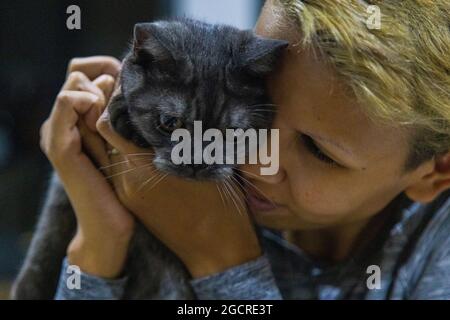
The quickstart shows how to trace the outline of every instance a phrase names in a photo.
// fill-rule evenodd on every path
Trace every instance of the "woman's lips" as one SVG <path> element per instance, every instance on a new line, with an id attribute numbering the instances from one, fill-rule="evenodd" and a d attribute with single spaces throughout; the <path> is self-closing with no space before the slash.
<path id="1" fill-rule="evenodd" d="M 262 197 L 252 190 L 247 190 L 247 202 L 251 210 L 260 211 L 270 211 L 275 209 L 279 206 L 278 205 L 265 198 Z"/>

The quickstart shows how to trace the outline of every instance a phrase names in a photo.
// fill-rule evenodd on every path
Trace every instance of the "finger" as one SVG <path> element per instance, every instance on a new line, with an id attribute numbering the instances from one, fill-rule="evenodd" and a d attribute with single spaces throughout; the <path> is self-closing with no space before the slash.
<path id="1" fill-rule="evenodd" d="M 115 79 L 110 75 L 104 74 L 96 78 L 93 82 L 93 84 L 101 90 L 105 99 L 105 108 L 108 103 L 114 90 L 115 83 Z M 103 112 L 103 109 L 100 111 Z"/>
<path id="2" fill-rule="evenodd" d="M 107 74 L 112 76 L 116 78 L 120 71 L 121 65 L 120 61 L 113 57 L 107 56 L 91 56 L 93 57 L 79 58 L 75 58 L 70 61 L 68 69 L 68 74 L 75 71 L 79 71 L 85 74 L 89 79 L 93 80 L 103 74 Z"/>
<path id="3" fill-rule="evenodd" d="M 109 157 L 107 153 L 105 142 L 100 135 L 90 132 L 90 130 L 85 123 L 81 121 L 78 123 L 78 127 L 83 140 L 83 147 L 88 154 L 91 159 L 100 167 L 105 167 L 109 165 Z"/>
<path id="4" fill-rule="evenodd" d="M 130 141 L 127 140 L 120 136 L 112 127 L 109 117 L 109 113 L 106 108 L 102 114 L 97 122 L 97 129 L 98 131 L 108 143 L 118 150 L 122 155 L 141 153 L 148 152 L 148 149 L 143 149 L 136 146 Z"/>
<path id="5" fill-rule="evenodd" d="M 70 73 L 61 90 L 82 91 L 86 91 L 91 93 L 97 95 L 100 99 L 105 100 L 105 96 L 103 91 L 97 86 L 83 73 L 79 71 L 75 71 Z"/>
<path id="6" fill-rule="evenodd" d="M 63 131 L 67 129 L 71 130 L 77 123 L 81 115 L 84 115 L 92 109 L 94 104 L 99 103 L 99 99 L 98 96 L 89 92 L 71 91 L 63 90 L 57 96 L 50 118 L 52 128 Z"/>
<path id="7" fill-rule="evenodd" d="M 86 121 L 87 125 L 91 130 L 96 131 L 96 122 L 103 111 L 106 105 L 106 100 L 105 96 L 104 91 L 100 88 L 86 76 L 86 75 L 79 71 L 75 71 L 69 74 L 68 78 L 62 88 L 62 90 L 78 91 L 82 91 L 89 92 L 98 96 L 100 100 L 96 103 L 95 103 L 93 108 L 88 111 L 84 116 L 84 120 Z M 104 75 L 109 79 L 115 79 L 108 75 Z M 105 82 L 105 80 L 100 79 L 100 81 Z"/>
<path id="8" fill-rule="evenodd" d="M 40 129 L 40 147 L 43 152 L 47 151 L 46 150 L 46 142 L 48 134 L 47 133 L 49 124 L 49 120 L 46 120 L 42 125 Z"/>

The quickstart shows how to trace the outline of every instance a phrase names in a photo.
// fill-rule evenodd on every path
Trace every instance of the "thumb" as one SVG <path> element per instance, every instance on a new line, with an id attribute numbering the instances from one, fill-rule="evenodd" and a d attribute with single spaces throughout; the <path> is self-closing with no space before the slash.
<path id="1" fill-rule="evenodd" d="M 96 124 L 97 129 L 100 135 L 113 147 L 119 151 L 123 155 L 127 155 L 141 153 L 147 153 L 150 151 L 147 149 L 139 148 L 130 141 L 127 140 L 120 136 L 113 128 L 111 124 L 108 109 L 105 109 Z"/>
<path id="2" fill-rule="evenodd" d="M 115 83 L 115 79 L 111 75 L 103 74 L 94 80 L 93 83 L 95 85 L 103 92 L 105 98 L 105 102 L 104 106 L 105 106 L 107 105 L 111 97 L 111 95 L 114 89 Z M 101 111 L 102 113 L 104 108 L 104 107 Z M 99 115 L 101 114 L 100 112 Z"/>
<path id="3" fill-rule="evenodd" d="M 115 80 L 112 76 L 104 74 L 95 79 L 93 83 L 96 87 L 100 89 L 104 96 L 96 103 L 93 106 L 87 113 L 84 118 L 85 122 L 86 120 L 87 127 L 95 132 L 96 130 L 96 123 L 98 119 L 108 104 L 112 93 L 114 89 Z"/>

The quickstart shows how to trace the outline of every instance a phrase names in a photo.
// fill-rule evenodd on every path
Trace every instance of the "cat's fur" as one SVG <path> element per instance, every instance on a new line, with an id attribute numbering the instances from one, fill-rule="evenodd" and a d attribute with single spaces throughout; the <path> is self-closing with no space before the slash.
<path id="1" fill-rule="evenodd" d="M 124 60 L 121 75 L 121 93 L 113 98 L 108 108 L 113 126 L 120 134 L 143 147 L 151 145 L 155 152 L 154 164 L 159 170 L 181 176 L 197 179 L 221 179 L 233 173 L 231 165 L 208 167 L 195 165 L 174 166 L 170 161 L 170 152 L 173 144 L 168 133 L 157 129 L 160 120 L 175 116 L 181 119 L 185 128 L 191 131 L 193 120 L 203 121 L 203 130 L 210 128 L 270 128 L 273 115 L 265 87 L 265 78 L 274 68 L 281 50 L 287 46 L 286 42 L 258 37 L 250 31 L 243 31 L 225 25 L 211 25 L 190 19 L 178 19 L 171 21 L 164 21 L 136 25 L 133 47 Z M 54 297 L 62 261 L 76 228 L 76 221 L 72 208 L 60 182 L 54 173 L 40 219 L 25 261 L 13 287 L 12 297 L 16 299 L 50 299 Z M 177 257 L 138 223 L 131 245 L 125 269 L 128 279 L 123 299 L 190 299 L 195 297 L 189 285 L 189 275 Z M 264 108 L 267 112 L 260 112 Z"/>

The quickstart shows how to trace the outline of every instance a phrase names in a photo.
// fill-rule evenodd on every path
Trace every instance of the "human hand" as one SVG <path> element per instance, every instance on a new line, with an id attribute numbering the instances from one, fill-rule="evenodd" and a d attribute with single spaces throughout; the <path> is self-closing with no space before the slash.
<path id="1" fill-rule="evenodd" d="M 120 62 L 110 57 L 91 57 L 72 60 L 69 66 L 67 79 L 57 97 L 50 115 L 41 128 L 41 148 L 51 162 L 63 185 L 75 211 L 78 225 L 77 232 L 68 249 L 69 263 L 77 265 L 85 272 L 107 278 L 117 277 L 121 272 L 126 258 L 129 242 L 133 232 L 134 219 L 130 212 L 120 203 L 111 186 L 91 159 L 95 159 L 98 165 L 107 166 L 109 162 L 103 139 L 97 134 L 95 123 L 107 104 L 114 87 L 115 80 L 120 68 Z"/>
<path id="2" fill-rule="evenodd" d="M 112 153 L 112 164 L 108 169 L 120 201 L 141 220 L 144 225 L 182 260 L 194 278 L 210 275 L 254 259 L 261 255 L 261 250 L 250 219 L 246 212 L 242 195 L 237 189 L 231 190 L 229 184 L 226 191 L 219 192 L 215 182 L 195 182 L 161 173 L 152 166 L 152 150 L 142 149 L 137 147 L 117 134 L 111 126 L 107 109 L 97 123 L 98 132 L 118 151 Z M 226 203 L 222 197 L 233 194 L 234 199 Z"/>

